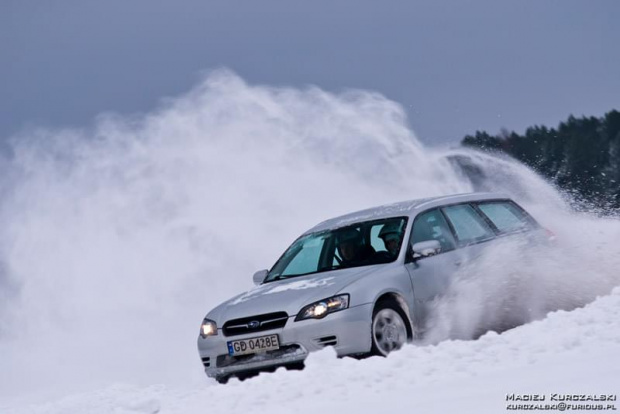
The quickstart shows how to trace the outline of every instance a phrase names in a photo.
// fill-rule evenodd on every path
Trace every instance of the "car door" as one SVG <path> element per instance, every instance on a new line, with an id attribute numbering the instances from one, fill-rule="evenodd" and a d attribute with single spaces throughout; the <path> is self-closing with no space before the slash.
<path id="1" fill-rule="evenodd" d="M 413 260 L 409 258 L 405 266 L 408 272 L 413 286 L 414 302 L 414 316 L 417 326 L 422 327 L 428 313 L 430 301 L 445 292 L 456 269 L 461 259 L 460 253 L 457 249 L 457 242 L 445 217 L 439 208 L 431 210 L 418 214 L 414 220 L 408 247 L 410 250 L 415 243 L 432 240 L 438 240 L 442 249 L 438 254 Z"/>
<path id="2" fill-rule="evenodd" d="M 439 254 L 432 256 L 420 258 L 406 264 L 413 285 L 415 302 L 416 320 L 425 318 L 430 310 L 429 306 L 433 299 L 446 293 L 460 266 L 470 260 L 474 260 L 481 255 L 488 242 L 494 239 L 496 235 L 494 230 L 470 203 L 462 203 L 443 207 L 425 212 L 417 216 L 414 222 L 411 234 L 410 246 L 417 242 L 429 240 L 436 240 L 440 242 L 441 250 Z"/>

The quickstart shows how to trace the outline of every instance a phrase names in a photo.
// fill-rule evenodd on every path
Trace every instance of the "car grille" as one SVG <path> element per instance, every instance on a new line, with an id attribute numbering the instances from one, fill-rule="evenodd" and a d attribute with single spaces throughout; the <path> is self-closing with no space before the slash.
<path id="1" fill-rule="evenodd" d="M 281 328 L 285 325 L 288 319 L 288 316 L 286 312 L 276 312 L 274 313 L 264 314 L 227 321 L 223 326 L 223 334 L 226 336 L 231 336 L 240 335 L 263 331 Z"/>

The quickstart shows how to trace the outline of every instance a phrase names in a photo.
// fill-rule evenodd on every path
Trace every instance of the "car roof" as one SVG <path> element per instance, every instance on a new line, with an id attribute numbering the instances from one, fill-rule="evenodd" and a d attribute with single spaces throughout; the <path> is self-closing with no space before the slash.
<path id="1" fill-rule="evenodd" d="M 500 193 L 470 193 L 450 195 L 411 200 L 388 204 L 358 211 L 326 220 L 318 224 L 304 233 L 307 234 L 329 229 L 333 229 L 346 226 L 358 222 L 393 217 L 412 216 L 423 210 L 444 205 L 466 202 L 500 199 L 511 199 L 508 195 Z"/>

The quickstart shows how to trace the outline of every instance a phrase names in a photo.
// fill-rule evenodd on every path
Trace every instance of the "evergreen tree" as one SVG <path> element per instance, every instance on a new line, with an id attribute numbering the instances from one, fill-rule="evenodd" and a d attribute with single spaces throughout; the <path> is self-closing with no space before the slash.
<path id="1" fill-rule="evenodd" d="M 602 118 L 588 117 L 577 118 L 572 115 L 555 129 L 544 126 L 535 126 L 528 128 L 523 136 L 516 133 L 503 130 L 497 135 L 493 136 L 484 131 L 476 131 L 474 136 L 468 135 L 462 141 L 462 145 L 487 151 L 504 152 L 534 169 L 566 191 L 572 193 L 580 203 L 596 205 L 604 209 L 620 209 L 620 112 L 612 110 Z"/>

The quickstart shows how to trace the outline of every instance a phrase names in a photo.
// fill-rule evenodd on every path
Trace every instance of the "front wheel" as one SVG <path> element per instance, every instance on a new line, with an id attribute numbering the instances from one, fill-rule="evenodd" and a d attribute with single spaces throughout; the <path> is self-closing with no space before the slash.
<path id="1" fill-rule="evenodd" d="M 406 325 L 404 316 L 398 305 L 390 301 L 390 302 L 379 303 L 373 313 L 372 324 L 372 353 L 376 355 L 386 356 L 391 352 L 399 349 L 406 343 L 408 338 Z"/>

